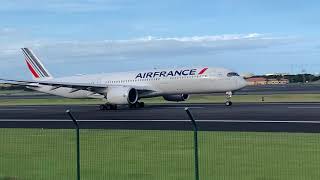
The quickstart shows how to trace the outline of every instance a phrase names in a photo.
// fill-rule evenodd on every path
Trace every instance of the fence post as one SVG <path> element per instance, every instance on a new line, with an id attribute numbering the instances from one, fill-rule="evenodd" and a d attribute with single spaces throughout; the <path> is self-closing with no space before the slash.
<path id="1" fill-rule="evenodd" d="M 189 109 L 190 108 L 185 108 L 185 110 L 187 113 L 192 123 L 194 132 L 194 155 L 195 171 L 195 180 L 199 180 L 199 161 L 198 144 L 198 127 L 196 122 L 192 114 Z"/>
<path id="2" fill-rule="evenodd" d="M 72 120 L 76 128 L 76 140 L 77 152 L 76 156 L 77 160 L 77 180 L 80 180 L 80 133 L 79 126 L 77 121 L 72 114 L 70 110 L 66 110 L 66 112 Z"/>

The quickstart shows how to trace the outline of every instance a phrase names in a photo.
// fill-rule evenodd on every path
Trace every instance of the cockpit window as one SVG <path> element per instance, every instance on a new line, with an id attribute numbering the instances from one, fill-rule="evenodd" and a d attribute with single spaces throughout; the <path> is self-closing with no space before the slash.
<path id="1" fill-rule="evenodd" d="M 235 72 L 231 72 L 227 74 L 228 77 L 239 76 L 239 74 Z"/>

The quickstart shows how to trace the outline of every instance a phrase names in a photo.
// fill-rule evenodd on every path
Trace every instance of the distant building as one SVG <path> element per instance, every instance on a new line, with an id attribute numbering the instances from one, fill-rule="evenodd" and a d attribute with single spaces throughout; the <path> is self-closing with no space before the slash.
<path id="1" fill-rule="evenodd" d="M 284 84 L 288 84 L 289 82 L 289 80 L 284 78 L 278 79 L 270 79 L 263 77 L 251 77 L 253 78 L 248 78 L 246 79 L 248 83 L 248 85 L 254 86 L 261 85 L 267 85 Z"/>
<path id="2" fill-rule="evenodd" d="M 288 73 L 269 73 L 265 74 L 265 76 L 282 76 L 291 75 Z"/>
<path id="3" fill-rule="evenodd" d="M 289 82 L 289 80 L 287 79 L 282 78 L 280 79 L 269 79 L 267 80 L 267 84 L 271 85 L 276 84 L 288 84 Z"/>
<path id="4" fill-rule="evenodd" d="M 252 78 L 248 78 L 245 80 L 249 83 L 247 84 L 253 86 L 260 85 L 266 85 L 267 83 L 267 78 L 261 77 L 250 77 Z"/>

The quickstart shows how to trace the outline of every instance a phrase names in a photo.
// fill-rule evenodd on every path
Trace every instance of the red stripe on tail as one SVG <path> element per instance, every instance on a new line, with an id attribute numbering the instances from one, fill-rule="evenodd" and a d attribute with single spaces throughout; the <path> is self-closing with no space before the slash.
<path id="1" fill-rule="evenodd" d="M 199 73 L 199 75 L 203 74 L 208 68 L 203 68 Z"/>
<path id="2" fill-rule="evenodd" d="M 33 68 L 29 63 L 26 59 L 26 62 L 29 69 L 35 78 L 39 78 L 39 76 Z"/>

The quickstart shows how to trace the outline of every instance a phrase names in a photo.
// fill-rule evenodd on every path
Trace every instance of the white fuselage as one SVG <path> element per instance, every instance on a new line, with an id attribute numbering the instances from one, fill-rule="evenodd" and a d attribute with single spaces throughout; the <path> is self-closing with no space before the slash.
<path id="1" fill-rule="evenodd" d="M 246 82 L 242 77 L 229 75 L 232 71 L 222 68 L 216 68 L 210 67 L 208 68 L 183 68 L 168 70 L 157 70 L 133 72 L 112 73 L 108 73 L 88 75 L 82 75 L 59 78 L 51 79 L 51 81 L 62 82 L 84 83 L 93 85 L 98 84 L 103 84 L 108 86 L 144 87 L 150 91 L 139 94 L 139 98 L 151 97 L 167 95 L 182 94 L 190 94 L 209 93 L 235 91 L 246 86 Z M 52 86 L 44 85 L 39 85 L 35 90 L 55 95 L 71 98 L 105 98 L 105 95 L 98 94 L 85 90 L 79 90 L 75 91 L 71 88 L 66 87 L 54 88 Z"/>

